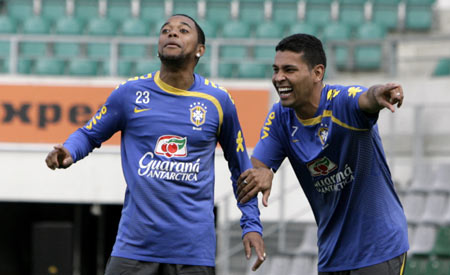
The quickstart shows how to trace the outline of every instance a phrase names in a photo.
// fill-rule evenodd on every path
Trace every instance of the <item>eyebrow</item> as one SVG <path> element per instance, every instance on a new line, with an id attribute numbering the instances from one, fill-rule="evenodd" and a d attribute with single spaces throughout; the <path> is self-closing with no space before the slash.
<path id="1" fill-rule="evenodd" d="M 184 25 L 185 25 L 191 29 L 193 28 L 187 23 L 185 22 L 179 22 Z M 164 23 L 160 29 L 161 29 L 167 25 L 169 24 L 169 22 L 165 22 L 167 23 Z"/>

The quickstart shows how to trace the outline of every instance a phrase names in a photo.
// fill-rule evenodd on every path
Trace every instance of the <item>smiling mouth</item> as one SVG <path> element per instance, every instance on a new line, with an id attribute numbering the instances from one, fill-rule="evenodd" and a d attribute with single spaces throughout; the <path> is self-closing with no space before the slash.
<path id="1" fill-rule="evenodd" d="M 284 99 L 288 97 L 289 97 L 289 96 L 293 91 L 294 90 L 290 87 L 281 87 L 277 88 L 278 93 L 280 97 L 280 99 Z"/>

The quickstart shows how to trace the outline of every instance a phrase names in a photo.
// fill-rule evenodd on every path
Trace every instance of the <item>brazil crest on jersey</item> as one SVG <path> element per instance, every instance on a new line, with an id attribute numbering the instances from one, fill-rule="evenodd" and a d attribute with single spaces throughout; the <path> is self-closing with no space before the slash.
<path id="1" fill-rule="evenodd" d="M 234 190 L 236 190 L 236 181 L 240 174 L 251 167 L 233 100 L 225 89 L 196 74 L 192 87 L 188 90 L 177 89 L 163 82 L 157 72 L 145 76 L 133 78 L 117 87 L 97 113 L 84 127 L 79 129 L 68 138 L 64 145 L 70 152 L 75 161 L 80 160 L 116 132 L 121 130 L 121 154 L 123 171 L 127 186 L 120 224 L 112 255 L 144 261 L 177 264 L 214 266 L 216 245 L 214 221 L 214 155 L 217 143 L 221 145 L 230 170 Z M 239 206 L 242 212 L 241 224 L 244 234 L 251 231 L 262 232 L 256 198 L 250 202 Z"/>
<path id="2" fill-rule="evenodd" d="M 279 103 L 274 104 L 265 121 L 260 140 L 254 149 L 253 156 L 274 170 L 278 169 L 284 158 L 288 158 L 312 208 L 318 226 L 319 272 L 330 272 L 355 269 L 380 263 L 400 255 L 408 250 L 407 222 L 401 204 L 395 192 L 389 169 L 386 162 L 376 123 L 378 115 L 369 115 L 360 110 L 358 102 L 359 96 L 367 89 L 360 86 L 347 86 L 327 85 L 322 89 L 319 107 L 314 117 L 309 119 L 299 119 L 293 109 L 284 107 Z"/>

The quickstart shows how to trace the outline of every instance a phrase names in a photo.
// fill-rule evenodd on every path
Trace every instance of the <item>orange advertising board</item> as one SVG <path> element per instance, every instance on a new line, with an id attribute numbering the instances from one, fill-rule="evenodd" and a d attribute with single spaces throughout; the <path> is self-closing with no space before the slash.
<path id="1" fill-rule="evenodd" d="M 61 143 L 74 131 L 85 124 L 96 112 L 102 105 L 114 87 L 70 86 L 13 85 L 0 85 L 0 142 L 29 143 Z M 235 102 L 242 128 L 246 139 L 247 147 L 254 147 L 259 138 L 260 129 L 263 124 L 267 111 L 269 100 L 269 90 L 229 90 Z M 115 134 L 106 144 L 120 144 L 120 134 Z"/>

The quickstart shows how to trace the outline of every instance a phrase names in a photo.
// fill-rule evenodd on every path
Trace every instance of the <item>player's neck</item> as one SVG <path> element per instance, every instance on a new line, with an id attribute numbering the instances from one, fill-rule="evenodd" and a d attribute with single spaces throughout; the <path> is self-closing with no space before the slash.
<path id="1" fill-rule="evenodd" d="M 194 77 L 193 70 L 188 68 L 187 69 L 171 70 L 163 67 L 162 65 L 160 72 L 160 79 L 167 84 L 173 87 L 184 90 L 188 90 L 193 84 L 194 80 Z"/>
<path id="2" fill-rule="evenodd" d="M 312 118 L 315 116 L 320 104 L 321 95 L 323 84 L 318 85 L 314 86 L 313 91 L 310 95 L 307 101 L 306 101 L 302 104 L 299 105 L 294 108 L 296 115 L 299 119 L 307 119 Z"/>

